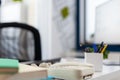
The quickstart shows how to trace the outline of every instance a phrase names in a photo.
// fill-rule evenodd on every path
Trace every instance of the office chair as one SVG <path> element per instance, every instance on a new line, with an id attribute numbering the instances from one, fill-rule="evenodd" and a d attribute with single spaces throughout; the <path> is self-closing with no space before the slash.
<path id="1" fill-rule="evenodd" d="M 33 27 L 29 25 L 21 23 L 11 22 L 13 23 L 0 23 L 0 57 L 3 58 L 18 59 L 20 61 L 26 61 L 41 60 L 41 41 L 39 31 Z"/>

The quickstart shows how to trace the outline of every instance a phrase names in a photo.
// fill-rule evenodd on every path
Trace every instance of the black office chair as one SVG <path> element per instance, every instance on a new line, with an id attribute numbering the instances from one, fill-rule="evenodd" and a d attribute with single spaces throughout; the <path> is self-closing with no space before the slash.
<path id="1" fill-rule="evenodd" d="M 28 61 L 37 60 L 41 60 L 41 42 L 40 35 L 38 30 L 31 26 L 26 24 L 13 22 L 14 23 L 0 23 L 0 56 L 1 58 L 5 58 L 18 59 L 20 61 Z"/>

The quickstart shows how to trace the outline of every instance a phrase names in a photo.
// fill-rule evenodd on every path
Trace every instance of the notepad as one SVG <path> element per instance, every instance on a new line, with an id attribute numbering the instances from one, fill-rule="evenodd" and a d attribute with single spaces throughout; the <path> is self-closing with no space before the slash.
<path id="1" fill-rule="evenodd" d="M 17 73 L 18 72 L 19 64 L 18 60 L 10 59 L 8 59 L 0 58 L 0 73 Z"/>

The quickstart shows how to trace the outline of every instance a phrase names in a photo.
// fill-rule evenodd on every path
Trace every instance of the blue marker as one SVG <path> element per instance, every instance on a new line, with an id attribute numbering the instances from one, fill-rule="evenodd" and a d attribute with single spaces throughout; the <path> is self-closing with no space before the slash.
<path id="1" fill-rule="evenodd" d="M 94 53 L 95 52 L 99 51 L 98 50 L 97 46 L 95 45 L 97 44 L 93 44 Z"/>

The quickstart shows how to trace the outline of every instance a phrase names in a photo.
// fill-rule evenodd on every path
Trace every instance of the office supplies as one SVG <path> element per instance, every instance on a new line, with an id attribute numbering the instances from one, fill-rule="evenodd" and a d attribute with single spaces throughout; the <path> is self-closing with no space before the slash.
<path id="1" fill-rule="evenodd" d="M 103 51 L 104 45 L 99 49 L 98 53 L 101 53 L 102 49 Z"/>
<path id="2" fill-rule="evenodd" d="M 69 15 L 69 8 L 67 7 L 63 7 L 65 8 L 61 9 L 61 14 L 63 18 L 64 19 L 68 17 Z"/>
<path id="3" fill-rule="evenodd" d="M 105 53 L 104 52 L 106 49 L 108 45 L 106 44 L 105 44 L 101 52 L 101 53 Z"/>
<path id="4" fill-rule="evenodd" d="M 41 63 L 38 65 L 34 63 L 30 64 L 31 66 L 43 68 L 49 68 L 52 64 L 50 62 L 46 63 L 48 62 L 45 62 Z"/>
<path id="5" fill-rule="evenodd" d="M 94 68 L 93 65 L 85 63 L 73 62 L 65 62 L 61 63 L 56 63 L 52 65 L 48 68 L 48 74 L 49 76 L 53 76 L 57 78 L 61 78 L 67 80 L 82 80 L 87 78 L 91 78 L 94 72 Z"/>
<path id="6" fill-rule="evenodd" d="M 93 44 L 94 53 L 95 52 L 99 51 L 98 50 L 97 46 L 95 45 L 97 44 Z"/>
<path id="7" fill-rule="evenodd" d="M 91 53 L 85 53 L 85 62 L 88 63 L 95 65 L 94 66 L 95 71 L 100 72 L 98 71 L 102 71 L 102 67 L 103 63 L 102 64 L 103 60 L 103 54 L 97 53 L 93 53 L 95 52 Z"/>
<path id="8" fill-rule="evenodd" d="M 0 74 L 0 80 L 39 80 L 47 77 L 48 76 L 47 73 L 47 69 L 45 68 L 34 67 L 29 65 L 21 64 L 19 64 L 19 69 L 18 73 L 14 74 Z"/>
<path id="9" fill-rule="evenodd" d="M 8 59 L 0 58 L 0 73 L 17 73 L 18 71 L 19 66 L 18 61 L 19 60 Z"/>
<path id="10" fill-rule="evenodd" d="M 100 42 L 102 43 L 98 46 L 98 51 L 96 52 L 100 52 L 100 51 L 103 46 L 104 42 Z"/>

